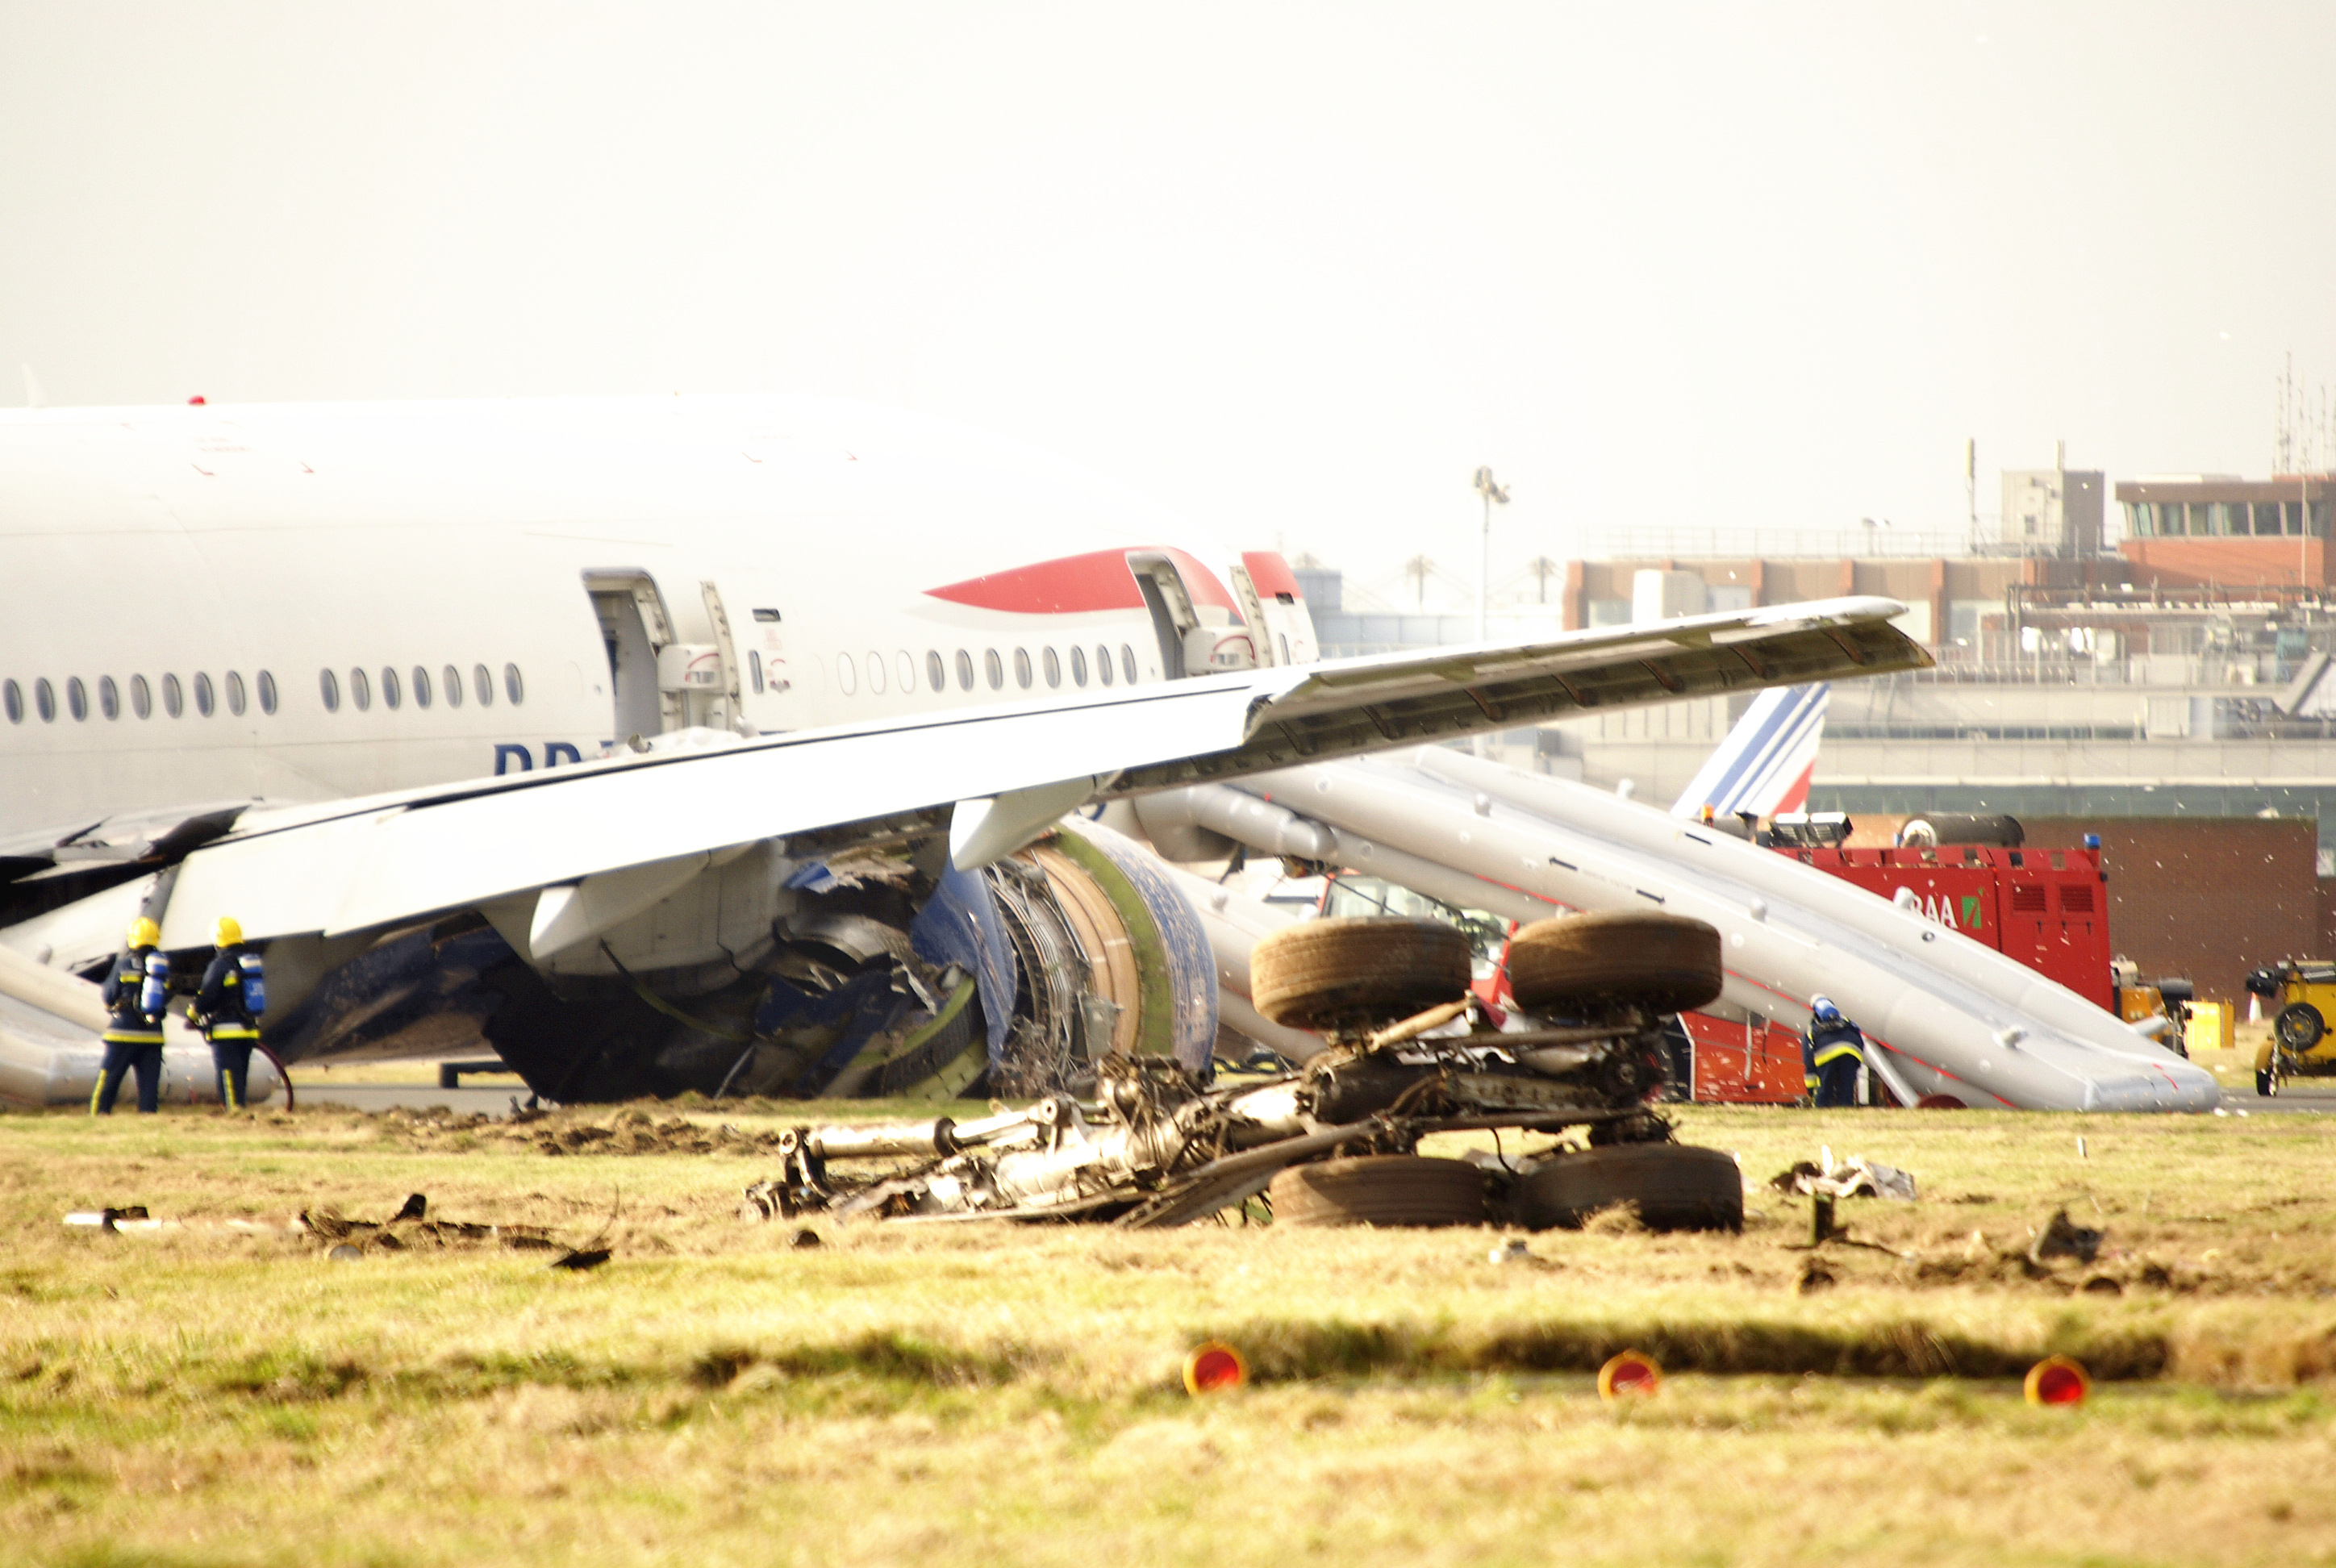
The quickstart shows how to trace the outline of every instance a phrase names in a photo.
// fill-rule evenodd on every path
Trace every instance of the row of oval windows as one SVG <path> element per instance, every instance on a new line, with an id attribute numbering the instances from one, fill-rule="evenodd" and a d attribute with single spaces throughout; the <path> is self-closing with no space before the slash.
<path id="1" fill-rule="evenodd" d="M 64 682 L 63 708 L 76 721 L 87 720 L 92 710 L 90 687 L 76 676 Z M 108 720 L 118 719 L 123 710 L 122 690 L 110 675 L 96 681 L 96 711 Z M 219 706 L 220 692 L 207 673 L 198 672 L 191 679 L 193 705 L 199 716 L 210 717 Z M 43 722 L 54 722 L 59 711 L 57 690 L 45 677 L 32 683 L 32 709 Z M 15 679 L 0 680 L 0 706 L 11 724 L 24 723 L 27 711 L 24 691 Z M 128 706 L 139 719 L 150 717 L 154 710 L 154 692 L 144 676 L 132 676 L 128 682 Z M 161 677 L 161 708 L 170 718 L 181 716 L 187 706 L 187 690 L 174 673 Z M 229 713 L 238 716 L 246 712 L 249 698 L 241 673 L 229 670 L 220 684 Z M 262 669 L 254 680 L 259 706 L 264 713 L 276 713 L 278 698 L 273 674 Z"/>
<path id="2" fill-rule="evenodd" d="M 241 673 L 230 669 L 217 687 L 207 672 L 196 672 L 190 683 L 197 714 L 209 718 L 217 711 L 222 691 L 228 713 L 238 716 L 246 713 L 250 696 Z M 92 712 L 91 689 L 76 676 L 64 682 L 63 708 L 74 721 L 85 721 Z M 108 720 L 119 719 L 123 709 L 122 688 L 109 676 L 99 677 L 95 688 L 95 710 Z M 54 722 L 60 710 L 57 688 L 44 677 L 33 682 L 31 709 L 44 723 Z M 0 706 L 12 725 L 24 722 L 28 710 L 24 688 L 13 678 L 0 682 Z M 164 674 L 160 682 L 162 711 L 172 719 L 183 716 L 188 692 L 175 674 Z M 141 720 L 151 716 L 155 692 L 141 674 L 128 681 L 128 707 Z M 371 708 L 375 684 L 365 668 L 349 670 L 347 695 L 358 711 Z M 385 706 L 398 709 L 409 689 L 394 667 L 380 670 L 379 691 Z M 278 710 L 277 686 L 271 672 L 262 669 L 253 682 L 260 711 L 272 716 Z M 423 666 L 412 669 L 410 689 L 416 706 L 427 709 L 434 700 L 432 677 Z M 492 706 L 496 686 L 488 667 L 480 663 L 472 671 L 472 685 L 480 706 Z M 326 710 L 337 712 L 342 701 L 342 686 L 335 670 L 320 671 L 320 690 Z M 463 679 L 456 666 L 444 666 L 442 687 L 448 706 L 460 707 L 463 701 Z M 517 665 L 504 666 L 503 688 L 512 706 L 524 702 L 524 682 Z"/>
<path id="3" fill-rule="evenodd" d="M 1032 687 L 1040 669 L 1048 688 L 1061 687 L 1066 662 L 1056 648 L 1042 648 L 1036 668 L 1030 651 L 1017 647 L 1011 655 L 1016 683 L 1024 689 Z M 1138 682 L 1137 657 L 1131 645 L 1124 644 L 1118 651 L 1116 670 L 1112 649 L 1099 644 L 1094 650 L 1093 675 L 1103 686 L 1112 686 L 1121 675 L 1130 686 Z M 950 664 L 939 650 L 928 650 L 925 660 L 925 678 L 930 689 L 939 692 L 948 689 Z M 1004 689 L 1007 662 L 998 649 L 988 649 L 981 655 L 984 678 L 991 690 Z M 858 689 L 859 669 L 852 654 L 836 655 L 836 685 L 845 696 L 854 695 Z M 1090 661 L 1085 648 L 1075 646 L 1068 651 L 1068 673 L 1075 687 L 1086 687 L 1090 679 Z M 976 676 L 975 657 L 962 648 L 955 652 L 953 663 L 958 688 L 974 690 Z M 916 690 L 917 670 L 915 657 L 904 650 L 896 655 L 896 674 L 902 693 Z M 867 679 L 872 695 L 886 691 L 886 661 L 880 652 L 866 655 Z M 759 655 L 750 654 L 749 666 L 756 693 L 765 689 Z"/>
<path id="4" fill-rule="evenodd" d="M 381 701 L 390 709 L 401 708 L 409 692 L 416 707 L 428 709 L 440 692 L 450 707 L 461 707 L 464 699 L 464 681 L 460 668 L 450 664 L 443 667 L 440 683 L 435 687 L 427 667 L 412 667 L 409 684 L 394 667 L 382 667 L 377 677 Z M 350 668 L 346 687 L 348 700 L 359 712 L 370 709 L 376 689 L 373 677 L 363 667 Z M 471 674 L 471 686 L 480 706 L 491 706 L 495 699 L 495 683 L 488 666 L 476 664 Z M 338 711 L 343 700 L 343 685 L 336 671 L 328 667 L 319 671 L 320 694 L 326 711 Z M 503 669 L 503 689 L 511 705 L 519 706 L 525 701 L 525 686 L 518 665 L 507 663 Z"/>

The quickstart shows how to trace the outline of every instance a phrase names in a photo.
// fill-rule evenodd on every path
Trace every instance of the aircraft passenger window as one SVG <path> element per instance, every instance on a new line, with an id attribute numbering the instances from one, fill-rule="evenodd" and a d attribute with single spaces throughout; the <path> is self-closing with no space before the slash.
<path id="1" fill-rule="evenodd" d="M 1015 651 L 1015 668 L 1017 680 L 1019 687 L 1026 689 L 1032 685 L 1033 676 L 1031 661 L 1027 650 L 1018 648 Z"/>
<path id="2" fill-rule="evenodd" d="M 857 687 L 857 676 L 856 667 L 852 657 L 847 653 L 839 653 L 836 659 L 837 681 L 840 691 L 846 696 L 855 695 Z"/>
<path id="3" fill-rule="evenodd" d="M 1042 649 L 1042 663 L 1047 685 L 1051 688 L 1058 687 L 1061 681 L 1061 665 L 1058 654 L 1051 646 Z"/>
<path id="4" fill-rule="evenodd" d="M 214 711 L 215 700 L 213 686 L 207 673 L 198 671 L 193 683 L 196 704 L 200 716 L 206 717 L 211 716 Z"/>
<path id="5" fill-rule="evenodd" d="M 75 721 L 84 721 L 88 716 L 88 701 L 86 688 L 81 677 L 69 677 L 66 687 L 68 709 Z"/>
<path id="6" fill-rule="evenodd" d="M 401 707 L 403 699 L 403 688 L 398 675 L 394 667 L 383 667 L 380 677 L 380 687 L 384 706 L 394 710 Z"/>
<path id="7" fill-rule="evenodd" d="M 965 649 L 959 649 L 955 657 L 959 687 L 964 690 L 971 690 L 974 683 L 974 667 L 969 655 Z"/>
<path id="8" fill-rule="evenodd" d="M 8 721 L 12 724 L 20 724 L 24 721 L 24 710 L 22 690 L 16 680 L 9 679 L 0 685 L 0 705 L 4 705 Z"/>
<path id="9" fill-rule="evenodd" d="M 340 703 L 340 693 L 336 677 L 330 668 L 320 671 L 320 690 L 324 705 L 328 712 L 337 712 Z"/>
<path id="10" fill-rule="evenodd" d="M 108 721 L 119 719 L 121 708 L 119 688 L 112 677 L 101 677 L 98 688 L 100 711 Z"/>
<path id="11" fill-rule="evenodd" d="M 132 710 L 138 718 L 142 720 L 151 716 L 152 704 L 150 685 L 142 675 L 132 676 L 131 682 L 131 696 Z"/>
<path id="12" fill-rule="evenodd" d="M 44 723 L 54 722 L 57 711 L 53 686 L 44 677 L 36 680 L 34 689 L 36 708 Z"/>
<path id="13" fill-rule="evenodd" d="M 163 705 L 166 715 L 172 719 L 181 716 L 184 709 L 184 698 L 182 687 L 175 674 L 166 673 L 162 678 Z"/>
<path id="14" fill-rule="evenodd" d="M 752 687 L 755 694 L 762 695 L 765 690 L 765 680 L 758 651 L 749 649 L 748 659 Z"/>
<path id="15" fill-rule="evenodd" d="M 260 706 L 263 713 L 272 716 L 277 710 L 277 687 L 271 672 L 264 669 L 258 672 L 257 682 Z M 142 694 L 142 679 L 136 683 Z"/>
<path id="16" fill-rule="evenodd" d="M 225 684 L 228 704 L 231 716 L 241 716 L 247 708 L 247 696 L 245 684 L 238 671 L 230 670 L 226 674 Z"/>
<path id="17" fill-rule="evenodd" d="M 871 695 L 882 695 L 886 688 L 886 667 L 881 653 L 871 651 L 867 657 L 867 677 Z"/>
<path id="18" fill-rule="evenodd" d="M 450 706 L 459 708 L 462 704 L 464 694 L 462 679 L 457 667 L 450 664 L 443 667 L 443 690 Z"/>
<path id="19" fill-rule="evenodd" d="M 1002 688 L 1004 679 L 1002 660 L 998 651 L 993 648 L 986 650 L 984 657 L 985 672 L 989 687 L 994 690 Z"/>
<path id="20" fill-rule="evenodd" d="M 487 667 L 482 663 L 475 665 L 472 674 L 473 691 L 481 706 L 492 706 L 494 696 L 492 677 Z"/>
<path id="21" fill-rule="evenodd" d="M 1127 684 L 1136 684 L 1138 679 L 1136 658 L 1131 645 L 1124 644 L 1121 650 L 1123 671 Z"/>
<path id="22" fill-rule="evenodd" d="M 349 673 L 349 689 L 352 702 L 359 711 L 370 710 L 372 696 L 369 678 L 363 667 L 353 667 Z"/>
<path id="23" fill-rule="evenodd" d="M 945 691 L 947 686 L 946 668 L 942 657 L 938 650 L 930 650 L 927 657 L 927 679 L 930 689 L 938 692 Z"/>
<path id="24" fill-rule="evenodd" d="M 900 688 L 904 694 L 915 691 L 916 677 L 916 665 L 912 656 L 903 649 L 896 654 L 896 669 Z"/>
<path id="25" fill-rule="evenodd" d="M 1075 685 L 1085 688 L 1088 680 L 1088 666 L 1084 648 L 1075 645 L 1071 651 L 1071 669 Z"/>
<path id="26" fill-rule="evenodd" d="M 433 696 L 431 677 L 425 667 L 416 666 L 412 670 L 412 691 L 417 707 L 426 709 L 431 706 Z"/>
<path id="27" fill-rule="evenodd" d="M 525 694 L 523 682 L 520 669 L 515 664 L 507 664 L 504 670 L 504 685 L 506 694 L 511 704 L 514 706 L 523 705 Z"/>
<path id="28" fill-rule="evenodd" d="M 1108 687 L 1114 683 L 1114 664 L 1112 654 L 1107 648 L 1099 645 L 1095 654 L 1097 673 L 1103 685 Z"/>

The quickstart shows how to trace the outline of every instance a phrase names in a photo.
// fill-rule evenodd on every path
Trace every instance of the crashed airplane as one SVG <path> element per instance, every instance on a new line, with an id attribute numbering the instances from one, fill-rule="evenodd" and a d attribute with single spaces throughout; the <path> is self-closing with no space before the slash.
<path id="1" fill-rule="evenodd" d="M 1852 599 L 1572 633 L 1545 641 L 1322 662 L 1297 581 L 1277 555 L 1225 549 L 1151 503 L 1052 458 L 937 422 L 813 400 L 728 399 L 34 412 L 0 414 L 0 508 L 12 564 L 0 603 L 0 946 L 51 971 L 90 972 L 141 911 L 161 920 L 165 949 L 196 950 L 220 912 L 267 948 L 272 1005 L 263 1039 L 284 1061 L 496 1052 L 544 1096 L 571 1102 L 654 1095 L 1092 1095 L 1105 1062 L 1173 1063 L 1202 1093 L 1220 1036 L 1221 972 L 1278 922 L 1177 872 L 1138 838 L 1092 820 L 1114 801 L 1615 706 L 1922 667 L 1928 656 L 1890 623 L 1896 603 Z M 64 1047 L 23 1022 L 24 986 L 0 998 L 0 1076 L 55 1086 Z M 92 585 L 117 553 L 170 591 L 119 606 Z M 1321 1036 L 1251 1011 L 1234 1027 L 1305 1057 Z"/>

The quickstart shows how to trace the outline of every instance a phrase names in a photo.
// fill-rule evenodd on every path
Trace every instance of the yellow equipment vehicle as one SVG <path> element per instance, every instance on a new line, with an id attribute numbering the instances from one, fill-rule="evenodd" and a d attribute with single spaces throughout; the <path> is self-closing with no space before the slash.
<path id="1" fill-rule="evenodd" d="M 2336 1017 L 2336 961 L 2285 959 L 2249 974 L 2246 989 L 2278 1007 L 2270 1038 L 2258 1051 L 2255 1064 L 2257 1094 L 2265 1096 L 2275 1096 L 2289 1076 L 2336 1075 L 2336 1034 L 2331 1034 L 2330 1019 Z"/>
<path id="2" fill-rule="evenodd" d="M 2145 982 L 2135 961 L 2120 957 L 2112 959 L 2110 968 L 2119 1018 L 2124 1022 L 2137 1026 L 2186 1059 L 2189 1054 L 2186 1040 L 2194 989 L 2189 979 L 2168 978 Z"/>

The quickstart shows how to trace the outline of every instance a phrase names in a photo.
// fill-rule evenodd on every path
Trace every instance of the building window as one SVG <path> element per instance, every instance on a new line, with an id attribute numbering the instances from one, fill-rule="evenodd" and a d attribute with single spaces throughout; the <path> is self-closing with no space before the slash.
<path id="1" fill-rule="evenodd" d="M 443 667 L 443 692 L 451 707 L 459 708 L 462 704 L 464 697 L 464 688 L 462 677 L 457 667 L 450 664 Z"/>
<path id="2" fill-rule="evenodd" d="M 946 689 L 946 667 L 942 657 L 938 650 L 928 650 L 926 673 L 929 688 L 937 693 Z"/>
<path id="3" fill-rule="evenodd" d="M 240 716 L 245 713 L 248 702 L 247 690 L 243 678 L 238 671 L 229 670 L 225 677 L 225 686 L 228 706 L 231 715 Z"/>
<path id="4" fill-rule="evenodd" d="M 329 712 L 336 712 L 340 705 L 340 691 L 337 678 L 330 667 L 320 671 L 320 693 L 326 709 Z"/>
<path id="5" fill-rule="evenodd" d="M 494 699 L 494 687 L 491 673 L 484 663 L 474 665 L 472 675 L 473 693 L 482 707 L 491 706 Z"/>
<path id="6" fill-rule="evenodd" d="M 1032 663 L 1027 649 L 1017 648 L 1014 657 L 1015 669 L 1017 685 L 1026 690 L 1032 685 L 1033 677 Z"/>
<path id="7" fill-rule="evenodd" d="M 839 653 L 836 657 L 836 677 L 838 687 L 843 696 L 852 696 L 857 693 L 857 671 L 852 657 L 847 653 Z"/>
<path id="8" fill-rule="evenodd" d="M 1075 645 L 1071 650 L 1070 662 L 1074 685 L 1084 688 L 1088 683 L 1088 667 L 1086 657 L 1083 647 Z"/>
<path id="9" fill-rule="evenodd" d="M 989 687 L 994 690 L 1001 689 L 1004 683 L 1003 665 L 999 653 L 994 648 L 985 650 L 984 661 L 986 676 Z"/>
<path id="10" fill-rule="evenodd" d="M 85 686 L 81 677 L 69 677 L 66 686 L 66 693 L 68 711 L 76 722 L 85 721 L 89 709 L 87 692 Z"/>
<path id="11" fill-rule="evenodd" d="M 112 677 L 101 677 L 98 686 L 99 706 L 102 714 L 108 720 L 116 720 L 120 717 L 121 706 L 119 688 Z"/>
<path id="12" fill-rule="evenodd" d="M 750 649 L 748 655 L 749 670 L 752 689 L 757 696 L 765 692 L 765 680 L 758 651 Z"/>
<path id="13" fill-rule="evenodd" d="M 361 667 L 353 667 L 350 672 L 348 684 L 352 702 L 359 711 L 366 711 L 370 708 L 372 698 L 370 680 L 365 671 Z"/>
<path id="14" fill-rule="evenodd" d="M 56 702 L 54 688 L 46 677 L 36 679 L 34 687 L 35 707 L 43 723 L 53 723 L 56 715 Z"/>
<path id="15" fill-rule="evenodd" d="M 1061 662 L 1056 650 L 1051 646 L 1042 649 L 1042 665 L 1047 686 L 1051 688 L 1059 687 L 1061 680 Z"/>
<path id="16" fill-rule="evenodd" d="M 0 706 L 4 706 L 7 719 L 13 725 L 20 725 L 24 719 L 24 707 L 22 688 L 14 678 L 0 682 Z"/>
<path id="17" fill-rule="evenodd" d="M 180 682 L 174 673 L 166 673 L 161 679 L 163 706 L 167 716 L 175 719 L 182 716 L 184 709 L 184 696 Z"/>
<path id="18" fill-rule="evenodd" d="M 258 674 L 257 682 L 260 707 L 263 713 L 271 716 L 277 712 L 277 687 L 271 672 L 262 668 Z"/>
<path id="19" fill-rule="evenodd" d="M 963 690 L 972 690 L 974 683 L 974 667 L 968 652 L 961 648 L 956 652 L 955 658 L 959 687 Z"/>
<path id="20" fill-rule="evenodd" d="M 411 682 L 413 696 L 418 708 L 426 709 L 433 704 L 433 687 L 431 677 L 426 667 L 416 666 L 412 668 Z"/>
<path id="21" fill-rule="evenodd" d="M 525 690 L 521 670 L 515 663 L 507 663 L 503 673 L 505 692 L 511 705 L 515 706 L 524 705 Z"/>
<path id="22" fill-rule="evenodd" d="M 143 675 L 134 675 L 131 680 L 130 687 L 131 708 L 136 716 L 142 720 L 151 716 L 152 705 L 151 687 Z"/>
<path id="23" fill-rule="evenodd" d="M 1095 651 L 1096 672 L 1103 685 L 1108 687 L 1114 683 L 1114 662 L 1110 650 L 1100 644 Z"/>
<path id="24" fill-rule="evenodd" d="M 867 677 L 871 695 L 882 695 L 886 688 L 886 667 L 881 653 L 871 650 L 867 657 Z"/>
<path id="25" fill-rule="evenodd" d="M 380 687 L 384 703 L 389 709 L 395 710 L 402 706 L 403 690 L 399 676 L 394 667 L 383 667 L 380 677 Z"/>
<path id="26" fill-rule="evenodd" d="M 1138 680 L 1138 670 L 1135 655 L 1131 645 L 1124 644 L 1121 652 L 1123 672 L 1127 684 L 1136 684 Z"/>

